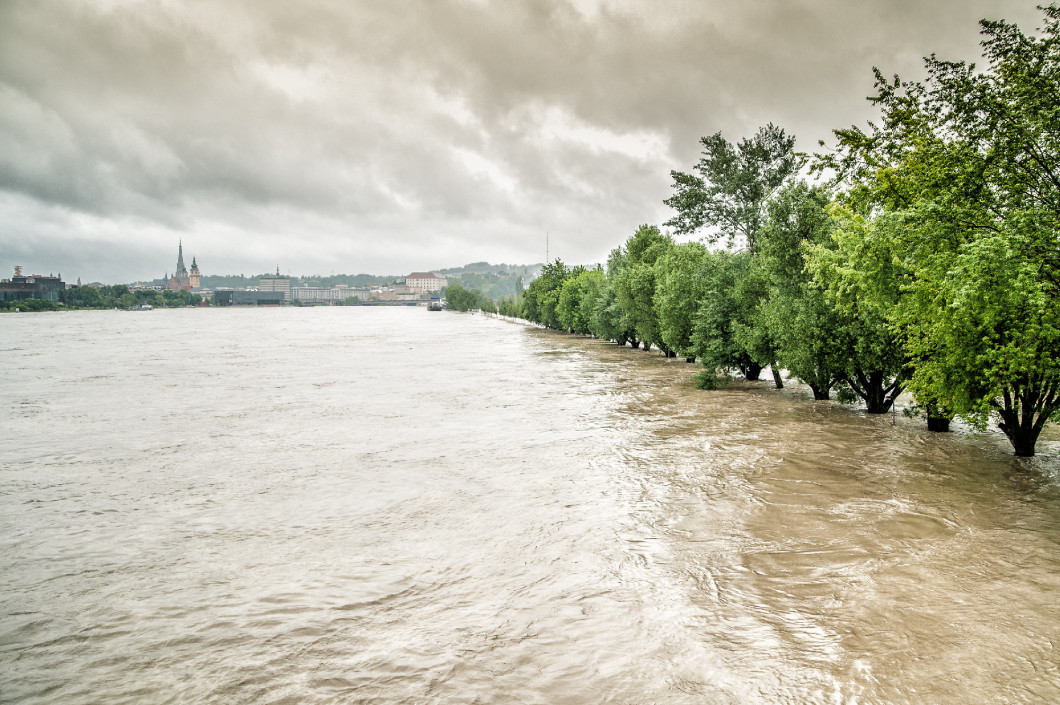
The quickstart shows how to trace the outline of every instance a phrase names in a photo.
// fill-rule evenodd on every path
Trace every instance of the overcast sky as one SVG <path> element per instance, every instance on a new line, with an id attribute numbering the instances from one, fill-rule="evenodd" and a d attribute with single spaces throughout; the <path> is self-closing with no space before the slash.
<path id="1" fill-rule="evenodd" d="M 479 262 L 534 263 L 559 256 L 570 264 L 600 262 L 643 223 L 660 224 L 669 217 L 670 170 L 688 170 L 699 157 L 699 137 L 719 131 L 735 142 L 771 120 L 797 136 L 802 150 L 811 150 L 834 129 L 871 119 L 872 66 L 910 78 L 921 78 L 921 56 L 978 59 L 978 19 L 1005 17 L 1029 31 L 1040 23 L 1035 0 L 405 0 L 0 0 L 0 277 L 20 263 L 30 273 L 61 272 L 67 281 L 128 282 L 160 276 L 174 269 L 178 241 L 206 274 L 245 273 L 403 273 Z"/>

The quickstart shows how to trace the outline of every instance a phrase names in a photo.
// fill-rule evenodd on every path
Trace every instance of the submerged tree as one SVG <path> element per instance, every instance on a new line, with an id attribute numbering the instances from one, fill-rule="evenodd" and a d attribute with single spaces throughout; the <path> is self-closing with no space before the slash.
<path id="1" fill-rule="evenodd" d="M 670 237 L 661 233 L 656 226 L 642 225 L 626 243 L 624 265 L 614 274 L 613 283 L 616 296 L 639 340 L 645 344 L 645 350 L 654 345 L 669 356 L 674 355 L 663 339 L 660 329 L 657 311 L 654 302 L 656 283 L 655 262 L 675 244 Z"/>
<path id="2" fill-rule="evenodd" d="M 1031 456 L 1046 420 L 1060 417 L 1060 244 L 1057 227 L 1060 216 L 1060 8 L 1043 8 L 1045 19 L 1041 37 L 1029 36 L 1005 21 L 981 21 L 986 71 L 978 72 L 973 64 L 928 58 L 925 84 L 888 80 L 877 70 L 875 103 L 884 115 L 879 125 L 837 131 L 838 152 L 821 159 L 818 166 L 833 168 L 852 186 L 851 198 L 881 208 L 903 211 L 903 226 L 894 232 L 895 252 L 910 273 L 900 311 L 908 355 L 916 362 L 910 386 L 919 398 L 931 399 L 983 426 L 994 412 L 1018 456 Z"/>
<path id="3" fill-rule="evenodd" d="M 896 222 L 885 216 L 872 220 L 841 207 L 833 212 L 829 243 L 816 245 L 811 252 L 810 263 L 814 284 L 826 292 L 840 326 L 834 343 L 845 383 L 865 404 L 869 414 L 887 413 L 904 389 L 908 379 L 909 365 L 901 340 L 901 328 L 895 324 L 895 315 L 901 299 L 900 287 L 906 272 L 894 256 L 889 235 Z"/>
<path id="4" fill-rule="evenodd" d="M 596 303 L 592 320 L 595 335 L 614 341 L 623 346 L 628 342 L 635 349 L 639 348 L 640 342 L 633 318 L 628 308 L 622 304 L 615 285 L 629 266 L 629 258 L 624 248 L 618 247 L 611 251 L 607 264 L 607 287 L 600 290 L 601 296 Z"/>
<path id="5" fill-rule="evenodd" d="M 549 328 L 558 329 L 562 327 L 557 309 L 562 286 L 571 275 L 571 271 L 561 260 L 557 259 L 553 262 L 545 264 L 539 277 L 532 281 L 522 295 L 522 316 L 527 320 L 544 325 Z"/>
<path id="6" fill-rule="evenodd" d="M 706 295 L 705 288 L 706 279 L 700 275 L 709 255 L 706 246 L 696 242 L 675 245 L 655 261 L 656 292 L 654 301 L 661 335 L 664 343 L 670 350 L 692 362 L 696 355 L 693 339 L 696 312 Z"/>
<path id="7" fill-rule="evenodd" d="M 721 251 L 707 254 L 697 275 L 701 278 L 704 295 L 700 301 L 693 324 L 692 342 L 694 351 L 709 374 L 737 369 L 750 381 L 757 380 L 763 367 L 761 362 L 753 358 L 738 336 L 738 326 L 754 316 L 757 302 L 740 298 L 740 282 L 750 275 L 751 257 L 747 251 L 736 253 Z"/>
<path id="8" fill-rule="evenodd" d="M 832 389 L 844 378 L 845 363 L 841 354 L 843 331 L 839 314 L 834 304 L 814 281 L 807 260 L 814 247 L 831 241 L 832 220 L 826 210 L 831 196 L 825 189 L 800 182 L 787 186 L 770 204 L 767 221 L 762 233 L 763 246 L 754 264 L 767 283 L 768 295 L 760 302 L 759 315 L 773 340 L 777 362 L 810 387 L 815 399 L 828 400 Z"/>
<path id="9" fill-rule="evenodd" d="M 716 362 L 737 360 L 748 379 L 755 380 L 764 366 L 770 365 L 777 388 L 783 386 L 776 359 L 775 341 L 761 319 L 752 315 L 767 292 L 767 284 L 757 269 L 749 264 L 761 249 L 761 230 L 765 223 L 769 202 L 797 174 L 803 159 L 794 152 L 795 138 L 770 123 L 752 137 L 743 139 L 734 145 L 717 133 L 701 139 L 703 153 L 692 173 L 672 172 L 675 194 L 664 202 L 678 212 L 667 224 L 683 235 L 705 230 L 705 239 L 713 244 L 723 239 L 730 247 L 741 243 L 749 260 L 726 262 L 725 267 L 738 267 L 730 271 L 732 290 L 724 292 L 725 300 L 705 305 L 704 312 L 711 320 L 701 322 L 701 334 L 713 329 L 726 337 L 707 346 L 719 354 L 714 356 Z"/>
<path id="10" fill-rule="evenodd" d="M 585 310 L 582 305 L 583 301 L 589 293 L 593 272 L 581 266 L 577 266 L 571 270 L 571 276 L 564 281 L 561 287 L 557 307 L 557 315 L 561 328 L 566 331 L 585 335 L 590 334 L 589 322 L 590 312 Z"/>

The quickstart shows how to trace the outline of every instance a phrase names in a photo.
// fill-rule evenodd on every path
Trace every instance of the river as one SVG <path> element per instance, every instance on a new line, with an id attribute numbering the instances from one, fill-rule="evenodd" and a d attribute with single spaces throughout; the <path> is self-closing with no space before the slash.
<path id="1" fill-rule="evenodd" d="M 998 433 L 929 435 L 915 419 L 870 416 L 832 402 L 813 402 L 805 388 L 739 383 L 712 393 L 693 389 L 690 365 L 653 354 L 486 317 L 406 308 L 343 308 L 71 312 L 0 315 L 0 703 L 538 703 L 552 705 L 594 703 L 1060 703 L 1060 434 L 1050 428 L 1035 459 L 1016 459 Z"/>

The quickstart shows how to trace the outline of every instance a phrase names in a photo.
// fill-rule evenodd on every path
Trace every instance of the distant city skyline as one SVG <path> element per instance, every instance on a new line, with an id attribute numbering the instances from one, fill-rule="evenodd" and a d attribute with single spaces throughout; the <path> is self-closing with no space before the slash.
<path id="1" fill-rule="evenodd" d="M 23 265 L 27 271 L 61 271 L 70 279 L 122 282 L 160 278 L 172 264 L 173 245 L 180 240 L 206 273 L 263 273 L 277 267 L 295 274 L 411 272 L 478 261 L 530 263 L 553 257 L 575 264 L 601 262 L 643 223 L 662 224 L 669 216 L 670 170 L 688 170 L 699 156 L 699 137 L 719 131 L 735 141 L 771 121 L 797 136 L 799 150 L 812 151 L 836 129 L 871 120 L 872 67 L 919 80 L 924 55 L 975 61 L 979 56 L 978 18 L 1007 18 L 1030 32 L 1041 22 L 1035 0 L 895 0 L 891 2 L 670 0 L 650 3 L 636 0 L 449 0 L 396 4 L 383 0 L 282 2 L 270 0 L 148 2 L 144 0 L 17 0 L 0 4 L 0 269 Z"/>

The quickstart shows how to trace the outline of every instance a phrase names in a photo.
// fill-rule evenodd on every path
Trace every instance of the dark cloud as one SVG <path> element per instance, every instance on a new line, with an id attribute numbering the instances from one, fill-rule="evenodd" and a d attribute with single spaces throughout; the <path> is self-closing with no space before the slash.
<path id="1" fill-rule="evenodd" d="M 0 5 L 0 250 L 4 267 L 19 263 L 46 269 L 98 267 L 98 278 L 125 280 L 159 275 L 182 237 L 208 272 L 263 271 L 277 266 L 294 271 L 398 271 L 447 266 L 475 260 L 526 262 L 543 260 L 545 233 L 567 261 L 598 262 L 641 223 L 665 220 L 670 168 L 686 168 L 697 158 L 699 136 L 718 131 L 737 139 L 771 120 L 798 135 L 802 149 L 812 149 L 831 129 L 867 119 L 872 66 L 916 77 L 924 54 L 974 59 L 979 18 L 1005 16 L 1029 28 L 1039 20 L 1033 2 L 970 0 L 866 2 L 806 0 L 523 1 L 460 0 L 395 3 L 389 0 L 179 2 L 175 0 L 10 0 Z"/>

